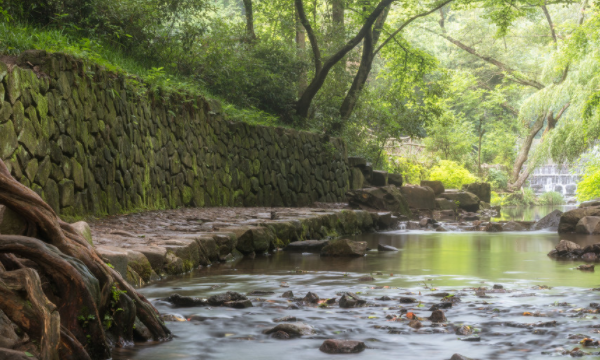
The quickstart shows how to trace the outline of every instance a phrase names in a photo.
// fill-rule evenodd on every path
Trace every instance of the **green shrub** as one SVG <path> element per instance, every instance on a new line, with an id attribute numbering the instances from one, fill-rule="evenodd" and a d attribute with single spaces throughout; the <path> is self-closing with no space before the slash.
<path id="1" fill-rule="evenodd" d="M 543 193 L 543 194 L 539 196 L 538 201 L 540 205 L 563 205 L 565 202 L 563 197 L 562 194 L 554 191 L 550 191 L 550 192 Z"/>
<path id="2" fill-rule="evenodd" d="M 491 193 L 491 198 L 490 205 L 493 206 L 499 206 L 503 205 L 503 197 L 498 194 L 497 192 L 493 191 Z"/>
<path id="3" fill-rule="evenodd" d="M 585 172 L 582 180 L 578 184 L 576 198 L 580 201 L 585 201 L 593 199 L 600 197 L 600 167 L 589 167 Z"/>
<path id="4" fill-rule="evenodd" d="M 388 172 L 393 173 L 402 174 L 404 183 L 419 184 L 421 180 L 425 179 L 427 174 L 427 169 L 421 164 L 413 162 L 405 158 L 401 157 L 392 157 L 390 164 L 388 167 Z"/>
<path id="5" fill-rule="evenodd" d="M 506 188 L 508 184 L 508 175 L 505 171 L 493 168 L 490 168 L 488 176 L 488 182 L 491 184 L 492 188 L 501 189 L 506 189 Z"/>
<path id="6" fill-rule="evenodd" d="M 537 199 L 534 192 L 531 188 L 526 188 L 521 191 L 512 193 L 504 197 L 502 201 L 502 206 L 529 206 L 537 204 Z"/>
<path id="7" fill-rule="evenodd" d="M 432 169 L 429 176 L 429 180 L 438 180 L 442 182 L 446 188 L 459 189 L 465 184 L 476 182 L 480 180 L 466 169 L 454 161 L 442 160 L 435 166 Z"/>

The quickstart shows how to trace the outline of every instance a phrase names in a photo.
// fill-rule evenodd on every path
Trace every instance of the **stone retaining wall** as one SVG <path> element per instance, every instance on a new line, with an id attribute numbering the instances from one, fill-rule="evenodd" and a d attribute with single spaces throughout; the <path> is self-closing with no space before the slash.
<path id="1" fill-rule="evenodd" d="M 64 215 L 106 215 L 147 208 L 173 208 L 183 206 L 305 206 L 317 201 L 325 202 L 344 201 L 349 181 L 346 145 L 339 139 L 327 140 L 316 134 L 285 129 L 251 125 L 226 120 L 217 101 L 148 89 L 136 80 L 105 71 L 102 67 L 59 54 L 32 51 L 22 54 L 16 61 L 19 66 L 0 64 L 0 155 L 17 179 L 37 192 L 58 212 Z"/>

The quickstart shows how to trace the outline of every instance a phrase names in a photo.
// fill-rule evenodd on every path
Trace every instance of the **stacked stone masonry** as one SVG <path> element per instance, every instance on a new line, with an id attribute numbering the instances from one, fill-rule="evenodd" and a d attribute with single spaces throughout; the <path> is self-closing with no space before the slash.
<path id="1" fill-rule="evenodd" d="M 339 139 L 324 139 L 321 135 L 278 128 L 251 125 L 226 120 L 217 101 L 145 89 L 134 79 L 106 71 L 102 67 L 63 55 L 34 51 L 23 53 L 16 61 L 17 65 L 0 64 L 0 155 L 17 179 L 41 195 L 61 215 L 105 215 L 146 208 L 174 208 L 184 206 L 305 206 L 317 201 L 324 202 L 344 201 L 349 182 L 349 171 L 346 145 Z"/>

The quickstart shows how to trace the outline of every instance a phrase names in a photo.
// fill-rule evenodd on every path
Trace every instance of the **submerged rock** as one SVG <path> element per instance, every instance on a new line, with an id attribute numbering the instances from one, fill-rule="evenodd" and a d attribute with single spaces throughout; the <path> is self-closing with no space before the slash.
<path id="1" fill-rule="evenodd" d="M 435 323 L 444 322 L 448 321 L 447 320 L 443 311 L 438 309 L 439 310 L 434 310 L 429 318 L 429 320 Z"/>
<path id="2" fill-rule="evenodd" d="M 349 308 L 360 307 L 365 306 L 367 302 L 366 300 L 362 299 L 355 294 L 350 292 L 346 292 L 342 296 L 339 301 L 339 304 L 340 308 Z"/>
<path id="3" fill-rule="evenodd" d="M 204 306 L 208 305 L 207 299 L 198 298 L 196 297 L 182 296 L 178 294 L 173 294 L 168 297 L 163 299 L 163 300 L 168 302 L 172 304 L 177 307 L 189 307 Z"/>
<path id="4" fill-rule="evenodd" d="M 292 337 L 307 335 L 311 335 L 315 332 L 312 326 L 302 323 L 297 322 L 295 323 L 287 323 L 279 324 L 273 328 L 263 331 L 263 333 L 268 335 L 281 331 L 286 333 Z"/>
<path id="5" fill-rule="evenodd" d="M 329 240 L 307 240 L 305 241 L 299 241 L 293 242 L 286 246 L 283 250 L 287 252 L 315 253 L 320 253 L 323 248 L 329 243 Z"/>
<path id="6" fill-rule="evenodd" d="M 408 297 L 401 297 L 399 300 L 400 303 L 408 304 L 409 303 L 415 303 L 418 301 L 414 298 Z"/>
<path id="7" fill-rule="evenodd" d="M 225 304 L 226 303 L 247 300 L 247 297 L 236 292 L 226 292 L 226 293 L 214 295 L 208 298 L 208 303 L 213 306 L 221 306 Z"/>
<path id="8" fill-rule="evenodd" d="M 398 251 L 398 249 L 392 246 L 388 245 L 378 244 L 378 251 Z"/>
<path id="9" fill-rule="evenodd" d="M 364 351 L 366 347 L 363 341 L 346 340 L 328 339 L 323 342 L 319 349 L 323 352 L 329 354 L 341 354 L 358 353 Z"/>
<path id="10" fill-rule="evenodd" d="M 472 334 L 473 332 L 473 330 L 471 326 L 463 325 L 462 326 L 456 329 L 455 334 L 457 335 L 464 336 L 468 336 Z"/>
<path id="11" fill-rule="evenodd" d="M 321 251 L 321 256 L 348 257 L 358 257 L 366 255 L 366 242 L 353 241 L 348 239 L 337 239 L 329 242 Z"/>
<path id="12" fill-rule="evenodd" d="M 589 264 L 585 264 L 578 266 L 576 269 L 584 271 L 594 271 L 594 269 L 595 265 Z"/>

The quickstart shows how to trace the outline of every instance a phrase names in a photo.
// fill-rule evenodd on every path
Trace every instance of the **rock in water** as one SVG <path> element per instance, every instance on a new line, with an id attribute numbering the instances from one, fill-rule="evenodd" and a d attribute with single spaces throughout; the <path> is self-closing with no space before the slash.
<path id="1" fill-rule="evenodd" d="M 169 302 L 177 307 L 189 307 L 204 306 L 208 305 L 207 300 L 195 297 L 183 296 L 178 294 L 174 294 L 162 300 Z"/>
<path id="2" fill-rule="evenodd" d="M 595 266 L 591 264 L 584 264 L 577 267 L 578 270 L 587 271 L 594 271 L 594 268 Z"/>
<path id="3" fill-rule="evenodd" d="M 503 285 L 499 284 L 494 284 L 493 287 L 493 289 L 503 289 Z"/>
<path id="4" fill-rule="evenodd" d="M 596 235 L 600 234 L 600 216 L 585 216 L 579 220 L 575 228 L 575 232 L 579 234 L 583 234 Z"/>
<path id="5" fill-rule="evenodd" d="M 394 212 L 407 216 L 411 216 L 412 214 L 409 208 L 409 205 L 398 188 L 392 184 L 387 186 L 374 188 L 366 188 L 349 191 L 346 194 L 348 201 L 351 206 L 363 208 Z"/>
<path id="6" fill-rule="evenodd" d="M 557 252 L 562 253 L 571 252 L 574 250 L 581 249 L 581 246 L 571 241 L 565 240 L 561 240 L 557 246 L 555 248 Z"/>
<path id="7" fill-rule="evenodd" d="M 308 240 L 304 241 L 299 241 L 293 242 L 286 246 L 283 250 L 287 252 L 315 253 L 319 253 L 329 242 L 329 240 Z"/>
<path id="8" fill-rule="evenodd" d="M 308 292 L 303 299 L 304 302 L 311 303 L 318 303 L 320 299 L 319 296 L 311 292 Z"/>
<path id="9" fill-rule="evenodd" d="M 398 251 L 398 249 L 392 246 L 388 245 L 378 244 L 378 251 Z"/>
<path id="10" fill-rule="evenodd" d="M 506 223 L 502 225 L 502 230 L 505 231 L 525 231 L 529 230 L 528 227 L 523 224 L 519 222 L 509 221 L 511 222 Z"/>
<path id="11" fill-rule="evenodd" d="M 409 303 L 414 303 L 418 301 L 414 298 L 406 297 L 401 297 L 399 300 L 400 303 L 408 304 Z"/>
<path id="12" fill-rule="evenodd" d="M 575 233 L 577 225 L 582 218 L 588 216 L 600 216 L 600 206 L 588 206 L 590 207 L 579 208 L 564 212 L 561 216 L 558 228 L 558 233 Z"/>
<path id="13" fill-rule="evenodd" d="M 429 320 L 435 323 L 446 322 L 447 320 L 443 311 L 441 310 L 434 310 L 429 318 Z"/>
<path id="14" fill-rule="evenodd" d="M 467 336 L 472 335 L 473 331 L 471 326 L 464 325 L 456 329 L 455 334 L 458 335 L 463 336 Z"/>
<path id="15" fill-rule="evenodd" d="M 361 307 L 366 305 L 366 300 L 364 300 L 359 297 L 355 294 L 350 292 L 347 292 L 340 298 L 339 303 L 340 308 L 348 308 Z"/>
<path id="16" fill-rule="evenodd" d="M 208 298 L 208 303 L 213 306 L 219 306 L 223 305 L 228 302 L 232 302 L 236 301 L 247 300 L 247 297 L 236 292 L 226 292 L 226 293 L 214 295 Z"/>
<path id="17" fill-rule="evenodd" d="M 323 342 L 319 349 L 323 352 L 329 354 L 343 354 L 358 353 L 364 351 L 366 347 L 363 341 L 344 340 L 328 339 Z"/>
<path id="18" fill-rule="evenodd" d="M 532 230 L 540 230 L 545 229 L 553 231 L 557 231 L 560 222 L 560 218 L 563 212 L 559 210 L 555 210 L 550 213 L 542 218 L 537 223 L 533 225 Z"/>
<path id="19" fill-rule="evenodd" d="M 286 298 L 293 298 L 294 296 L 293 292 L 291 291 L 287 291 L 283 293 L 281 297 Z"/>
<path id="20" fill-rule="evenodd" d="M 310 335 L 314 333 L 314 329 L 311 326 L 304 323 L 283 323 L 278 325 L 273 328 L 264 331 L 262 332 L 266 334 L 270 334 L 282 331 L 293 337 L 297 336 Z"/>
<path id="21" fill-rule="evenodd" d="M 420 329 L 422 327 L 422 323 L 418 320 L 414 319 L 410 321 L 408 325 L 412 328 L 416 329 Z"/>
<path id="22" fill-rule="evenodd" d="M 321 251 L 321 256 L 349 257 L 358 257 L 366 255 L 366 242 L 352 241 L 348 239 L 337 239 L 329 242 Z"/>
<path id="23" fill-rule="evenodd" d="M 471 358 L 455 353 L 451 358 L 450 360 L 472 360 Z"/>

